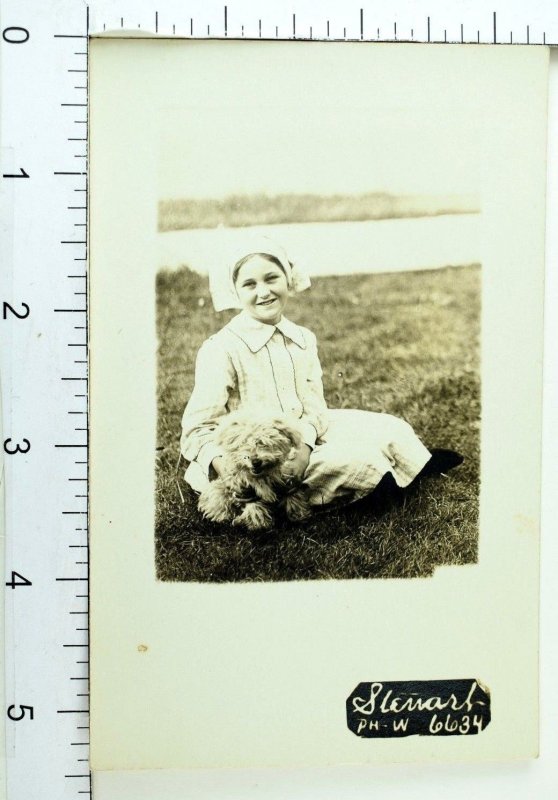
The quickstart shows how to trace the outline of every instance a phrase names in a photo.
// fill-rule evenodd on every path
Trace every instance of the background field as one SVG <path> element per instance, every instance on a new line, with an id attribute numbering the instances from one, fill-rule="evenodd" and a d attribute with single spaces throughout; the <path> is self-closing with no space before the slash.
<path id="1" fill-rule="evenodd" d="M 423 577 L 431 574 L 436 565 L 472 563 L 477 559 L 480 401 L 479 368 L 480 266 L 397 274 L 375 274 L 314 278 L 312 289 L 290 304 L 288 317 L 314 330 L 319 341 L 326 399 L 331 408 L 360 408 L 391 413 L 407 419 L 428 447 L 449 446 L 465 454 L 465 463 L 446 477 L 427 478 L 415 489 L 408 490 L 400 504 L 378 506 L 373 496 L 335 512 L 318 515 L 301 525 L 286 524 L 276 530 L 256 535 L 203 521 L 197 512 L 195 495 L 183 481 L 184 461 L 178 462 L 181 413 L 192 389 L 195 354 L 204 339 L 224 325 L 233 313 L 216 314 L 212 309 L 206 279 L 187 269 L 160 272 L 157 278 L 157 315 L 159 340 L 156 547 L 157 576 L 162 580 L 189 581 L 289 580 L 319 578 Z"/>
<path id="2" fill-rule="evenodd" d="M 326 195 L 296 194 L 292 193 L 268 196 L 264 194 L 230 195 L 221 199 L 172 199 L 159 201 L 159 232 L 203 228 L 214 228 L 220 225 L 228 227 L 290 223 L 356 221 L 443 215 L 448 214 L 477 213 L 479 209 L 477 197 L 465 195 L 398 195 L 385 192 L 346 195 L 342 194 Z"/>

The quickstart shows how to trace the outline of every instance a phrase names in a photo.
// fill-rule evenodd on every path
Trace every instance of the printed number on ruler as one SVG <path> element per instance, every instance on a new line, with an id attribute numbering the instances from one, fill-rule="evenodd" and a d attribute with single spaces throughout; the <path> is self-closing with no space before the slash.
<path id="1" fill-rule="evenodd" d="M 26 303 L 19 300 L 20 310 L 16 309 L 10 302 L 3 301 L 2 308 L 4 321 L 11 319 L 23 320 L 30 316 L 30 306 Z M 2 37 L 5 42 L 14 45 L 25 44 L 29 39 L 29 31 L 24 27 L 12 26 L 3 30 Z M 23 438 L 19 441 L 14 441 L 13 437 L 7 437 L 3 444 L 4 453 L 10 456 L 28 453 L 31 448 L 31 443 L 27 438 Z M 34 706 L 10 704 L 7 709 L 7 716 L 11 721 L 18 722 L 25 719 L 34 720 Z M 6 585 L 13 590 L 17 587 L 32 586 L 32 582 L 16 571 L 12 569 L 10 581 L 6 581 Z M 23 167 L 19 167 L 19 172 L 2 174 L 3 179 L 21 179 L 30 177 Z"/>

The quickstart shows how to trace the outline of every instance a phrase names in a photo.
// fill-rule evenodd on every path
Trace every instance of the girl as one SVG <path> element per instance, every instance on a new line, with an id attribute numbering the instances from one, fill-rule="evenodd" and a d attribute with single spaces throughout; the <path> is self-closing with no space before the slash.
<path id="1" fill-rule="evenodd" d="M 304 445 L 290 466 L 293 476 L 302 479 L 309 489 L 309 501 L 316 509 L 334 503 L 352 502 L 374 491 L 380 482 L 403 488 L 421 474 L 446 471 L 464 460 L 456 452 L 439 450 L 430 453 L 406 421 L 387 414 L 348 409 L 329 410 L 324 400 L 321 369 L 315 336 L 311 331 L 282 316 L 290 295 L 308 288 L 311 282 L 289 260 L 284 250 L 267 237 L 262 237 L 230 260 L 229 270 L 210 277 L 210 289 L 215 309 L 240 308 L 241 312 L 218 332 L 203 343 L 197 355 L 194 390 L 182 416 L 181 452 L 189 464 L 184 479 L 199 493 L 220 471 L 221 454 L 213 441 L 218 418 L 239 408 L 265 409 L 272 413 L 286 413 L 298 419 L 303 427 Z"/>

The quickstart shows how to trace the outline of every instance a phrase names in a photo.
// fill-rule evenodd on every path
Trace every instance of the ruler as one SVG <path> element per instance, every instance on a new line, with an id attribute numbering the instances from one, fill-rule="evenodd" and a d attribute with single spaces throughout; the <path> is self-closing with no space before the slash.
<path id="1" fill-rule="evenodd" d="M 5 707 L 8 798 L 44 798 L 82 796 L 91 792 L 88 759 L 88 575 L 87 458 L 88 447 L 87 374 L 87 138 L 88 16 L 86 7 L 72 2 L 62 18 L 53 14 L 39 15 L 13 3 L 2 16 L 2 229 L 2 268 L 1 307 L 3 422 L 2 444 L 5 479 L 5 618 L 6 622 Z"/>
<path id="2" fill-rule="evenodd" d="M 402 2 L 377 4 L 322 2 L 317 10 L 302 0 L 289 8 L 282 2 L 268 2 L 264 10 L 255 3 L 152 2 L 93 0 L 88 4 L 73 0 L 50 2 L 5 0 L 1 23 L 2 133 L 0 337 L 1 349 L 3 491 L 5 496 L 5 691 L 6 755 L 8 799 L 71 798 L 91 794 L 89 763 L 89 668 L 88 429 L 87 229 L 88 36 L 116 30 L 140 30 L 156 35 L 203 38 L 340 39 L 375 41 L 475 42 L 496 44 L 558 44 L 558 7 L 554 2 L 494 4 L 489 11 L 483 3 Z"/>
<path id="3" fill-rule="evenodd" d="M 267 0 L 266 5 L 248 0 L 239 0 L 225 4 L 217 2 L 181 2 L 177 0 L 143 2 L 99 0 L 91 3 L 91 33 L 116 30 L 142 30 L 159 35 L 204 38 L 241 38 L 388 41 L 406 41 L 440 43 L 558 44 L 558 8 L 554 0 L 537 0 L 529 4 L 524 0 L 497 0 L 489 5 L 481 0 L 456 0 L 450 3 L 439 0 L 398 0 L 394 2 L 364 2 L 360 0 L 323 0 L 318 4 L 309 0 L 294 0 L 291 4 L 278 0 Z"/>

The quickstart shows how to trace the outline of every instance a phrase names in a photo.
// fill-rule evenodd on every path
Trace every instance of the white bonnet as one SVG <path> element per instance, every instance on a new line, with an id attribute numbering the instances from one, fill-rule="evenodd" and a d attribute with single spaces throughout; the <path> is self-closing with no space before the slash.
<path id="1" fill-rule="evenodd" d="M 310 279 L 302 269 L 291 261 L 283 247 L 269 237 L 261 234 L 246 237 L 232 247 L 224 254 L 222 263 L 216 264 L 209 269 L 209 287 L 215 311 L 238 308 L 242 307 L 237 295 L 233 280 L 234 268 L 239 261 L 248 256 L 258 254 L 271 256 L 276 259 L 285 273 L 290 291 L 294 293 L 300 292 L 310 287 Z"/>

